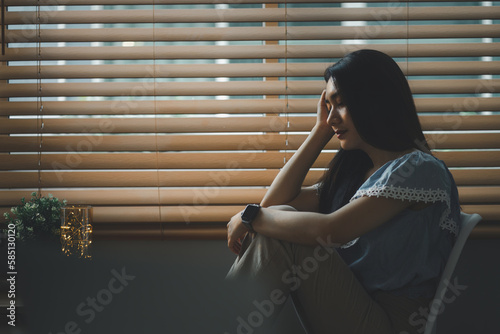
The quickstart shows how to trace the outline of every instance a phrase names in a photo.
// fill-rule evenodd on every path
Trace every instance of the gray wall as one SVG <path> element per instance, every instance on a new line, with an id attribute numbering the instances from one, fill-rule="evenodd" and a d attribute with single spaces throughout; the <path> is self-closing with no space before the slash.
<path id="1" fill-rule="evenodd" d="M 61 256 L 57 247 L 39 246 L 19 249 L 18 258 L 17 290 L 24 300 L 25 306 L 18 315 L 18 323 L 25 326 L 7 327 L 3 319 L 0 327 L 1 333 L 92 333 L 217 333 L 221 334 L 252 333 L 248 329 L 238 328 L 238 317 L 246 318 L 248 314 L 238 308 L 241 300 L 236 299 L 223 279 L 234 258 L 233 254 L 227 250 L 225 241 L 103 241 L 94 242 L 93 261 L 77 260 Z M 444 313 L 440 316 L 439 327 L 442 333 L 464 334 L 469 333 L 500 334 L 500 240 L 469 240 L 456 270 L 456 292 L 449 292 L 448 298 L 454 300 L 444 305 Z M 274 333 L 303 333 L 290 303 L 287 302 L 275 325 Z M 122 276 L 121 281 L 115 277 Z"/>

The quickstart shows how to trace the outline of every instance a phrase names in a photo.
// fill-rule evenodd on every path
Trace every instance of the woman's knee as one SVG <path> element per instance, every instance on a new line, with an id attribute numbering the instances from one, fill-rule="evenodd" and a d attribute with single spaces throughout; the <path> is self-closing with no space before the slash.
<path id="1" fill-rule="evenodd" d="M 260 249 L 264 248 L 269 250 L 270 251 L 276 248 L 281 248 L 285 247 L 286 242 L 281 241 L 277 239 L 265 236 L 264 235 L 255 233 L 252 238 L 252 242 L 253 246 L 258 248 Z"/>

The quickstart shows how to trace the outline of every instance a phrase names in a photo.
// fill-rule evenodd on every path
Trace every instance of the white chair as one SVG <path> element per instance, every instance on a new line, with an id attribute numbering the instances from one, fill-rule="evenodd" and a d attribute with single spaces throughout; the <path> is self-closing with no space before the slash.
<path id="1" fill-rule="evenodd" d="M 460 219 L 459 234 L 453 247 L 437 288 L 435 296 L 431 304 L 431 309 L 427 321 L 424 334 L 436 334 L 436 318 L 443 302 L 443 298 L 447 290 L 452 275 L 467 239 L 473 229 L 482 218 L 479 214 L 468 214 L 461 212 Z"/>

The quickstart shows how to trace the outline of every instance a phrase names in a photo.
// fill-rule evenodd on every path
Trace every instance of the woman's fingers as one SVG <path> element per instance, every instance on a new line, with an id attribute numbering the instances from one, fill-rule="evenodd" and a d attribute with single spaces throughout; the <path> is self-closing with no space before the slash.
<path id="1" fill-rule="evenodd" d="M 235 240 L 237 241 L 230 240 L 228 246 L 231 251 L 237 255 L 240 253 L 241 247 L 241 240 L 237 239 L 239 240 Z"/>
<path id="2" fill-rule="evenodd" d="M 228 248 L 234 253 L 238 255 L 241 248 L 241 237 L 240 237 L 235 229 L 236 229 L 237 225 L 233 219 L 231 219 L 231 220 L 227 225 Z"/>
<path id="3" fill-rule="evenodd" d="M 326 94 L 326 90 L 323 90 L 323 91 L 318 102 L 317 111 L 317 121 L 320 123 L 326 123 L 326 122 L 328 115 L 328 109 L 327 107 L 325 98 Z"/>
<path id="4" fill-rule="evenodd" d="M 241 241 L 239 240 L 235 242 L 233 249 L 234 249 L 234 253 L 239 254 L 241 250 Z"/>

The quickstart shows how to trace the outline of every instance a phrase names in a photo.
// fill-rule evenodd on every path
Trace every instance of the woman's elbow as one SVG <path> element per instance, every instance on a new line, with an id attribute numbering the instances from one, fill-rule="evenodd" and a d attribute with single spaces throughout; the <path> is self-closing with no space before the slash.
<path id="1" fill-rule="evenodd" d="M 261 204 L 262 207 L 264 207 L 275 210 L 286 211 L 298 211 L 293 206 L 284 204 L 282 205 L 277 205 L 265 206 Z"/>
<path id="2" fill-rule="evenodd" d="M 316 238 L 316 243 L 322 245 L 326 243 L 334 245 L 337 247 L 349 242 L 353 239 L 343 231 L 336 226 L 328 223 L 326 223 L 319 227 L 316 233 L 317 237 Z"/>
<path id="3" fill-rule="evenodd" d="M 261 207 L 273 209 L 285 211 L 296 211 L 296 209 L 289 205 L 285 203 L 282 203 L 266 199 L 263 199 L 260 203 L 260 205 Z"/>

